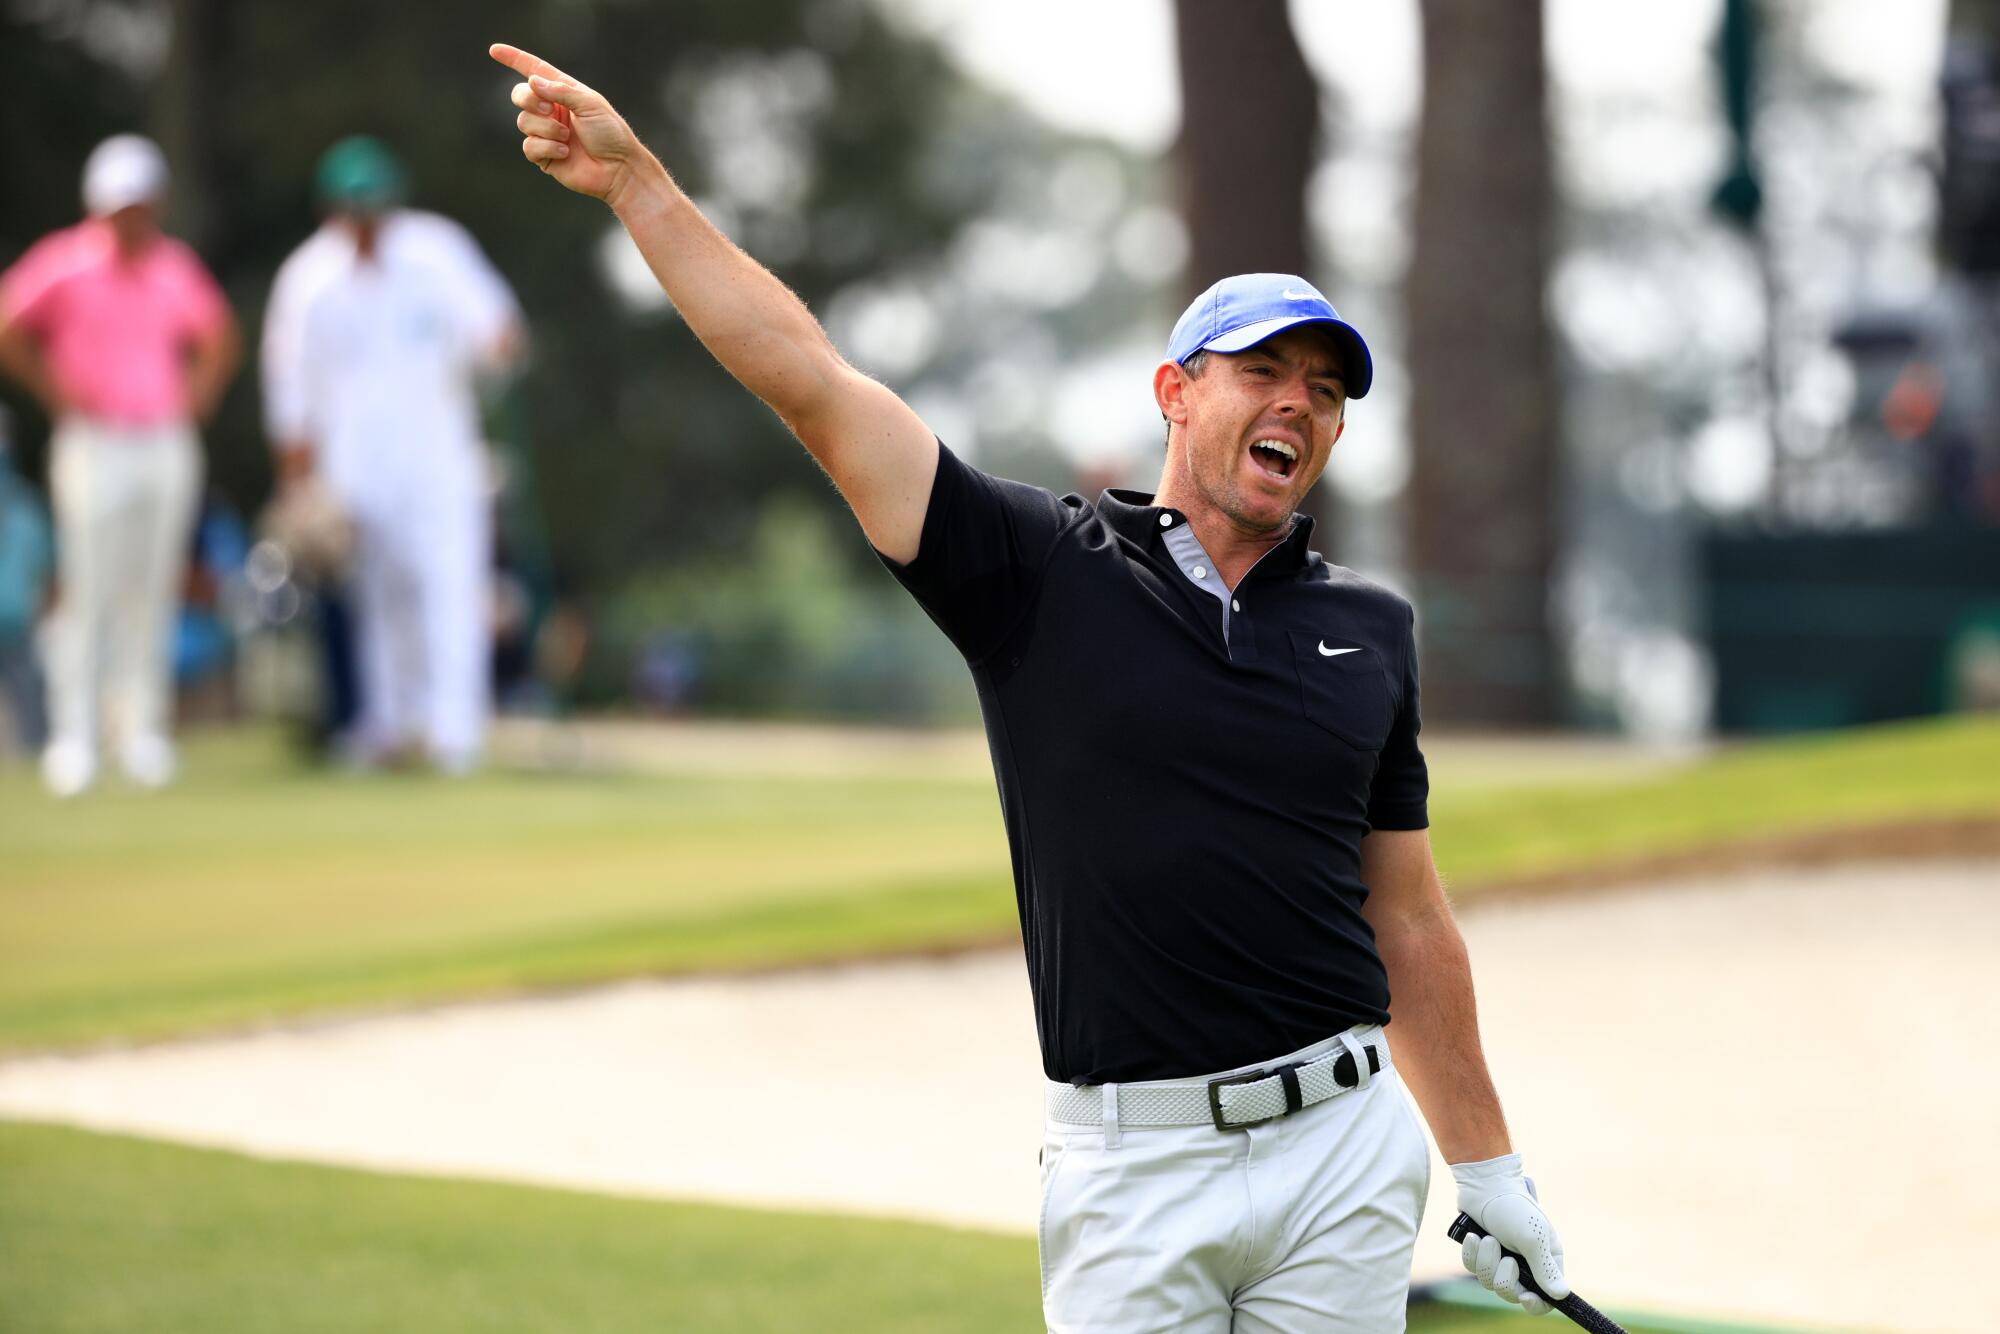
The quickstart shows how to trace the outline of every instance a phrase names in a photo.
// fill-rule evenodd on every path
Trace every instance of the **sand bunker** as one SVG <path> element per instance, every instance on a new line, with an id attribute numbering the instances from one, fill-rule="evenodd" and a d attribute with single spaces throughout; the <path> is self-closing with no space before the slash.
<path id="1" fill-rule="evenodd" d="M 1574 1280 L 1594 1301 L 1732 1318 L 1943 1334 L 1985 1334 L 1994 1320 L 1977 1278 L 2000 1243 L 2000 1023 L 1990 984 L 2000 953 L 2000 862 L 1777 872 L 1468 907 L 1462 916 L 1478 979 L 1486 1044 L 1515 1134 L 1567 1244 Z M 583 993 L 434 1009 L 112 1052 L 0 1064 L 0 1112 L 272 1155 L 416 1172 L 500 1178 L 623 1192 L 913 1217 L 1020 1232 L 1035 1228 L 1041 1088 L 1023 967 L 1014 951 L 743 978 L 633 983 Z M 1448 1173 L 1437 1166 L 1418 1277 L 1455 1273 Z"/>

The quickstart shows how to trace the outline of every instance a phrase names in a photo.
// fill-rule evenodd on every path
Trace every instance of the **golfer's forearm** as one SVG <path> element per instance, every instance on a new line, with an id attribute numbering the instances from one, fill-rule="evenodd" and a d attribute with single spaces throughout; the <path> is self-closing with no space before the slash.
<path id="1" fill-rule="evenodd" d="M 280 485 L 294 484 L 311 475 L 314 469 L 316 453 L 311 441 L 303 437 L 296 437 L 276 441 L 273 446 L 274 465 Z"/>
<path id="2" fill-rule="evenodd" d="M 480 350 L 479 359 L 481 373 L 493 380 L 499 380 L 511 374 L 524 357 L 528 343 L 526 330 L 520 322 L 511 320 Z"/>
<path id="3" fill-rule="evenodd" d="M 1511 1152 L 1504 1117 L 1480 1047 L 1474 993 L 1467 954 L 1461 936 L 1447 911 L 1378 929 L 1377 943 L 1387 971 L 1392 999 L 1392 1035 L 1398 1071 L 1418 1103 L 1447 1163 L 1482 1160 Z"/>
<path id="4" fill-rule="evenodd" d="M 211 420 L 229 381 L 240 364 L 242 347 L 239 334 L 233 321 L 196 343 L 189 359 L 187 373 L 187 391 L 190 410 L 196 421 L 206 423 Z"/>
<path id="5" fill-rule="evenodd" d="M 791 424 L 811 417 L 833 387 L 844 362 L 810 311 L 780 280 L 722 235 L 698 210 L 659 163 L 649 157 L 634 167 L 635 176 L 613 201 L 614 212 L 628 230 L 658 281 L 698 339 L 738 381 Z"/>

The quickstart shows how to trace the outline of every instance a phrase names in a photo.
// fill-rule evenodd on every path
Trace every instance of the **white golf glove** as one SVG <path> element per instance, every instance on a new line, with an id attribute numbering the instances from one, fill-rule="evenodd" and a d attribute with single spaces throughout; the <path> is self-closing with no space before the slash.
<path id="1" fill-rule="evenodd" d="M 1556 1232 L 1537 1201 L 1533 1182 L 1523 1175 L 1520 1155 L 1511 1154 L 1482 1161 L 1450 1165 L 1458 1187 L 1458 1209 L 1473 1218 L 1486 1237 L 1466 1236 L 1461 1254 L 1466 1268 L 1476 1275 L 1481 1285 L 1536 1316 L 1554 1309 L 1550 1302 L 1522 1289 L 1518 1262 L 1501 1252 L 1512 1251 L 1528 1260 L 1536 1286 L 1551 1299 L 1560 1300 L 1571 1292 L 1563 1270 L 1563 1248 Z"/>

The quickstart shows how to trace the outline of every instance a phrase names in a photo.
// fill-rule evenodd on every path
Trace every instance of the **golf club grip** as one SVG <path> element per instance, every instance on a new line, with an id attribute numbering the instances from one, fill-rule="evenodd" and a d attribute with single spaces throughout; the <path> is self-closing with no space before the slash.
<path id="1" fill-rule="evenodd" d="M 1534 1282 L 1531 1267 L 1525 1258 L 1513 1251 L 1503 1249 L 1503 1255 L 1514 1258 L 1519 1267 L 1521 1288 L 1540 1296 L 1577 1325 L 1593 1334 L 1627 1334 L 1623 1327 L 1573 1292 L 1569 1296 L 1559 1300 L 1549 1299 Z M 1450 1239 L 1462 1243 L 1467 1236 L 1482 1237 L 1487 1235 L 1468 1214 L 1460 1213 L 1449 1228 Z"/>

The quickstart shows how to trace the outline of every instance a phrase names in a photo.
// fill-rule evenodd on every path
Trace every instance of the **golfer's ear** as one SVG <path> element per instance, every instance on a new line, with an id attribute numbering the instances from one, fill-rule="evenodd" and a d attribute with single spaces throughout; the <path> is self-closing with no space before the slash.
<path id="1" fill-rule="evenodd" d="M 1170 423 L 1184 424 L 1187 418 L 1186 389 L 1189 378 L 1183 367 L 1171 361 L 1160 363 L 1154 374 L 1153 385 L 1156 403 L 1163 417 Z"/>

